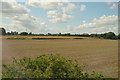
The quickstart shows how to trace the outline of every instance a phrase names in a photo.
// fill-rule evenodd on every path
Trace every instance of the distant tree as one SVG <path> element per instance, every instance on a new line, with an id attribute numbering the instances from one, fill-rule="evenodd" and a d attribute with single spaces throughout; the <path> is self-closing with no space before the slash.
<path id="1" fill-rule="evenodd" d="M 0 35 L 6 35 L 6 30 L 4 28 L 0 28 Z"/>
<path id="2" fill-rule="evenodd" d="M 39 34 L 39 36 L 46 36 L 43 34 Z"/>
<path id="3" fill-rule="evenodd" d="M 32 35 L 32 32 L 31 32 L 27 35 Z"/>
<path id="4" fill-rule="evenodd" d="M 118 39 L 120 39 L 120 32 L 118 35 Z"/>
<path id="5" fill-rule="evenodd" d="M 18 32 L 14 31 L 16 32 L 13 32 L 13 35 L 18 35 Z"/>
<path id="6" fill-rule="evenodd" d="M 14 33 L 15 32 L 11 31 L 11 35 L 14 35 Z"/>
<path id="7" fill-rule="evenodd" d="M 80 34 L 74 34 L 74 36 L 80 36 Z"/>
<path id="8" fill-rule="evenodd" d="M 71 34 L 70 33 L 66 33 L 65 36 L 70 36 Z"/>
<path id="9" fill-rule="evenodd" d="M 97 34 L 91 34 L 90 37 L 97 37 Z"/>
<path id="10" fill-rule="evenodd" d="M 105 39 L 115 39 L 116 35 L 112 32 L 107 32 L 109 33 L 105 33 Z"/>
<path id="11" fill-rule="evenodd" d="M 9 32 L 7 32 L 6 35 L 11 35 L 11 33 Z"/>
<path id="12" fill-rule="evenodd" d="M 52 34 L 52 36 L 58 36 L 58 34 Z"/>
<path id="13" fill-rule="evenodd" d="M 20 35 L 28 35 L 28 33 L 26 32 L 21 32 Z"/>
<path id="14" fill-rule="evenodd" d="M 91 36 L 87 33 L 83 33 L 85 34 L 81 34 L 80 36 L 85 37 L 89 37 Z"/>
<path id="15" fill-rule="evenodd" d="M 18 32 L 14 33 L 17 35 L 18 35 Z"/>
<path id="16" fill-rule="evenodd" d="M 104 34 L 100 34 L 100 38 L 104 38 L 105 40 L 106 35 Z"/>
<path id="17" fill-rule="evenodd" d="M 101 34 L 97 34 L 97 37 L 100 38 L 101 38 Z"/>
<path id="18" fill-rule="evenodd" d="M 18 32 L 14 31 L 14 33 L 12 30 L 11 32 L 7 32 L 6 35 L 19 35 Z"/>
<path id="19" fill-rule="evenodd" d="M 60 31 L 58 35 L 59 36 L 61 36 L 62 35 Z"/>
<path id="20" fill-rule="evenodd" d="M 46 35 L 50 36 L 53 34 L 49 33 Z"/>

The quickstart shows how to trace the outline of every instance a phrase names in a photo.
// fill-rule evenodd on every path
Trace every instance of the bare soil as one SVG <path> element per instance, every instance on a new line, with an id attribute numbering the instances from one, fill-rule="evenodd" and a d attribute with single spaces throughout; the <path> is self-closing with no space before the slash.
<path id="1" fill-rule="evenodd" d="M 66 40 L 3 40 L 2 54 L 3 62 L 4 64 L 8 64 L 12 62 L 12 58 L 14 57 L 17 58 L 21 58 L 25 56 L 28 57 L 34 58 L 42 54 L 48 54 L 52 53 L 53 54 L 60 54 L 60 55 L 65 57 L 69 59 L 76 60 L 78 61 L 79 65 L 86 64 L 87 64 L 87 68 L 86 66 L 85 71 L 91 72 L 92 71 L 100 72 L 106 76 L 114 77 L 114 78 L 118 77 L 118 57 L 118 41 L 116 40 L 109 40 L 91 39 L 83 39 L 79 40 L 70 39 Z"/>

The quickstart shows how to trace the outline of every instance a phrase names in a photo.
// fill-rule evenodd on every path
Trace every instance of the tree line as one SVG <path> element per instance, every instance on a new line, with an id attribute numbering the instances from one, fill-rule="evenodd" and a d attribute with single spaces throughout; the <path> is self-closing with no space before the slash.
<path id="1" fill-rule="evenodd" d="M 37 36 L 73 36 L 86 37 L 95 37 L 101 39 L 110 39 L 115 40 L 120 39 L 120 32 L 117 36 L 114 32 L 109 32 L 101 34 L 96 34 L 98 33 L 94 34 L 90 34 L 86 33 L 80 34 L 76 34 L 66 33 L 62 34 L 61 32 L 59 33 L 54 34 L 50 33 L 44 34 L 35 34 L 31 32 L 21 32 L 19 33 L 15 31 L 7 32 L 6 31 L 4 28 L 0 28 L 0 35 L 21 35 L 25 36 L 23 35 L 27 36 L 25 35 L 30 36 L 28 35 Z"/>
<path id="2" fill-rule="evenodd" d="M 114 32 L 109 32 L 101 34 L 96 34 L 98 33 L 94 34 L 87 34 L 89 33 L 78 34 L 64 33 L 65 34 L 60 33 L 52 34 L 53 33 L 41 34 L 35 34 L 31 32 L 21 32 L 19 33 L 15 31 L 13 32 L 12 30 L 11 32 L 7 32 L 6 35 L 24 35 L 22 36 L 26 35 L 30 36 L 28 35 L 37 36 L 73 36 L 86 37 L 95 37 L 101 39 L 111 39 L 115 40 L 120 39 L 120 32 L 117 36 Z"/>

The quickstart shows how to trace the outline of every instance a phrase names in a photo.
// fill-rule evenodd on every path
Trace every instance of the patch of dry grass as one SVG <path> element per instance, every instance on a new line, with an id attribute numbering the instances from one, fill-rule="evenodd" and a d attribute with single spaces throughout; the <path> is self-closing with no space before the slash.
<path id="1" fill-rule="evenodd" d="M 86 69 L 84 70 L 89 71 L 95 70 L 96 72 L 100 72 L 108 76 L 117 77 L 118 63 L 118 41 L 116 40 L 109 40 L 91 39 L 84 39 L 78 40 L 72 39 L 68 39 L 66 40 L 3 40 L 3 63 L 10 63 L 13 57 L 20 58 L 22 58 L 24 56 L 33 58 L 42 54 L 48 54 L 52 53 L 55 54 L 59 54 L 67 58 L 74 59 L 72 60 L 77 60 L 80 65 L 82 64 L 86 64 L 88 65 Z M 20 36 L 23 37 L 28 37 L 26 36 Z M 37 37 L 35 36 L 30 36 L 33 37 Z M 44 36 L 47 37 L 51 37 L 49 36 Z M 44 37 L 43 35 L 42 37 Z M 55 37 L 57 37 L 56 35 Z"/>
<path id="2" fill-rule="evenodd" d="M 62 38 L 65 39 L 63 38 L 68 39 L 81 38 L 85 39 L 89 39 L 91 37 L 84 37 L 72 36 L 25 36 L 17 35 L 19 36 L 13 35 L 11 36 L 5 36 L 1 37 L 4 39 L 11 38 L 23 38 L 27 39 L 38 38 Z"/>

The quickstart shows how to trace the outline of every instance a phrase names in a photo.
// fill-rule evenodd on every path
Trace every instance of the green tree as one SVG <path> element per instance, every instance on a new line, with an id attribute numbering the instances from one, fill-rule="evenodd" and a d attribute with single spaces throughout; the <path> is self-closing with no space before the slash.
<path id="1" fill-rule="evenodd" d="M 26 32 L 21 32 L 20 35 L 28 35 L 28 33 Z"/>
<path id="2" fill-rule="evenodd" d="M 49 33 L 46 35 L 50 36 L 53 34 Z"/>
<path id="3" fill-rule="evenodd" d="M 118 39 L 120 39 L 120 32 L 118 35 Z"/>
<path id="4" fill-rule="evenodd" d="M 101 74 L 93 72 L 93 74 L 89 74 L 83 71 L 84 66 L 79 66 L 77 62 L 75 61 L 69 60 L 60 56 L 56 55 L 55 55 L 49 54 L 51 55 L 42 55 L 34 59 L 24 57 L 24 58 L 18 60 L 17 61 L 14 57 L 13 64 L 9 65 L 3 65 L 3 78 L 83 78 L 81 79 L 83 80 L 87 78 L 95 78 L 99 79 L 104 77 Z M 62 79 L 58 79 L 60 80 Z"/>
<path id="5" fill-rule="evenodd" d="M 27 35 L 32 35 L 32 32 L 31 32 Z"/>
<path id="6" fill-rule="evenodd" d="M 6 35 L 6 30 L 4 28 L 0 28 L 0 35 Z"/>
<path id="7" fill-rule="evenodd" d="M 109 33 L 105 33 L 105 38 L 108 39 L 115 39 L 116 35 L 112 32 L 107 32 Z"/>

